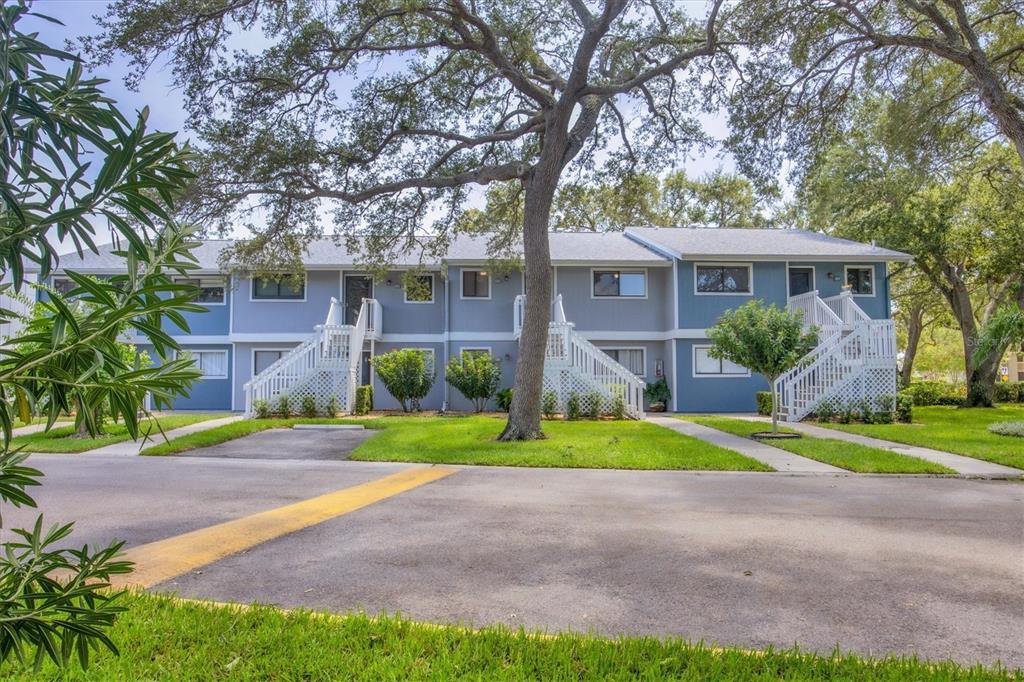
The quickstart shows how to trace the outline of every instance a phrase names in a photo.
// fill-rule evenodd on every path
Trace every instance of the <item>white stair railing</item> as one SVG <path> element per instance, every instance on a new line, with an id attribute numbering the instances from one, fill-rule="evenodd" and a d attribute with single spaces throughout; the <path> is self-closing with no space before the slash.
<path id="1" fill-rule="evenodd" d="M 312 335 L 258 374 L 244 385 L 245 401 L 245 416 L 252 417 L 257 401 L 264 401 L 272 406 L 282 396 L 303 390 L 317 393 L 326 390 L 312 380 L 318 375 L 347 372 L 346 391 L 340 396 L 342 411 L 350 411 L 354 400 L 355 384 L 358 380 L 363 342 L 372 324 L 374 333 L 380 334 L 380 306 L 372 299 L 364 299 L 356 325 L 344 325 L 344 307 L 333 297 L 324 324 L 316 326 Z M 322 395 L 317 395 L 319 402 L 325 402 Z M 329 389 L 333 395 L 337 389 Z M 336 386 L 332 381 L 326 384 Z"/>
<path id="2" fill-rule="evenodd" d="M 790 298 L 789 308 L 803 311 L 806 326 L 818 327 L 819 344 L 792 369 L 777 379 L 775 385 L 781 399 L 782 417 L 788 421 L 799 421 L 816 409 L 824 400 L 840 396 L 852 386 L 859 385 L 858 396 L 871 399 L 895 391 L 896 347 L 894 322 L 890 320 L 872 320 L 855 302 L 848 290 L 839 295 L 825 299 L 819 298 L 816 291 Z"/>

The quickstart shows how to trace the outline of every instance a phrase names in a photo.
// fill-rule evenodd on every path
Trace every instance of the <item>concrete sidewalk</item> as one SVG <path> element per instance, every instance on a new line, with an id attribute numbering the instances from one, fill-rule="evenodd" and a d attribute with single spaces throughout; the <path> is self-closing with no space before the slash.
<path id="1" fill-rule="evenodd" d="M 807 458 L 752 440 L 700 425 L 692 422 L 670 417 L 647 417 L 646 421 L 724 448 L 729 449 L 768 465 L 780 472 L 797 473 L 818 473 L 825 474 L 850 473 L 843 469 Z"/>
<path id="2" fill-rule="evenodd" d="M 100 455 L 133 456 L 138 455 L 143 447 L 157 444 L 164 441 L 164 437 L 157 432 L 146 442 L 129 440 L 101 447 L 81 453 L 83 455 Z M 242 420 L 243 415 L 233 415 L 228 417 L 197 422 L 180 428 L 165 432 L 166 440 L 172 440 L 193 433 L 200 432 Z"/>
<path id="3" fill-rule="evenodd" d="M 787 422 L 784 426 L 811 436 L 843 441 L 891 451 L 944 465 L 962 475 L 990 477 L 1024 476 L 1024 471 L 1010 467 L 974 458 L 918 446 L 894 442 L 800 422 L 793 423 Z M 765 421 L 765 418 L 757 418 L 745 417 L 752 420 Z"/>

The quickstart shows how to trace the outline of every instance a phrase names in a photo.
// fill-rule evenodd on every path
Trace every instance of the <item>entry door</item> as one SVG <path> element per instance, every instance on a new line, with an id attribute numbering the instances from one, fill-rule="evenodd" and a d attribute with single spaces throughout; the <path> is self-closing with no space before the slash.
<path id="1" fill-rule="evenodd" d="M 788 272 L 789 282 L 789 296 L 795 296 L 806 293 L 813 290 L 814 286 L 814 271 L 813 267 L 790 267 Z"/>
<path id="2" fill-rule="evenodd" d="M 349 325 L 354 325 L 357 321 L 363 298 L 372 298 L 372 288 L 373 290 L 372 278 L 366 276 L 354 275 L 345 275 L 345 282 L 344 302 L 345 306 L 345 323 Z"/>

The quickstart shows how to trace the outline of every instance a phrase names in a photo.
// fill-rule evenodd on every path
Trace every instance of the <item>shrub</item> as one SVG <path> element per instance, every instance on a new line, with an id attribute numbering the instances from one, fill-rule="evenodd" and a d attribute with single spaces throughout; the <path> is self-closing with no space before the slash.
<path id="1" fill-rule="evenodd" d="M 263 399 L 258 399 L 253 402 L 253 410 L 257 418 L 263 419 L 270 418 L 271 414 L 271 410 L 269 402 Z"/>
<path id="2" fill-rule="evenodd" d="M 759 415 L 766 416 L 771 416 L 772 404 L 771 391 L 758 391 L 756 394 L 757 411 Z"/>
<path id="3" fill-rule="evenodd" d="M 912 383 L 901 391 L 900 394 L 912 396 L 913 404 L 917 406 L 942 405 L 960 405 L 966 397 L 966 386 L 935 381 L 922 381 Z"/>
<path id="4" fill-rule="evenodd" d="M 648 383 L 644 392 L 645 397 L 650 404 L 659 403 L 667 405 L 671 398 L 671 391 L 664 376 L 652 383 Z"/>
<path id="5" fill-rule="evenodd" d="M 584 399 L 586 406 L 584 413 L 587 418 L 592 419 L 598 419 L 601 413 L 601 408 L 604 402 L 603 397 L 598 391 L 592 391 L 585 394 Z"/>
<path id="6" fill-rule="evenodd" d="M 446 369 L 446 381 L 464 396 L 473 403 L 475 412 L 482 412 L 497 390 L 501 379 L 501 371 L 499 362 L 487 353 L 468 353 L 464 352 L 457 358 L 453 358 Z"/>
<path id="7" fill-rule="evenodd" d="M 315 397 L 311 395 L 303 395 L 301 403 L 301 411 L 303 416 L 311 418 L 316 417 L 318 413 L 318 411 Z"/>
<path id="8" fill-rule="evenodd" d="M 513 397 L 513 388 L 506 388 L 496 393 L 495 398 L 496 405 L 499 410 L 506 412 L 510 410 Z"/>
<path id="9" fill-rule="evenodd" d="M 553 419 L 558 411 L 558 402 L 557 395 L 552 391 L 545 391 L 542 397 L 542 411 L 546 419 Z"/>
<path id="10" fill-rule="evenodd" d="M 856 404 L 852 401 L 848 401 L 839 408 L 837 416 L 840 423 L 845 424 L 851 423 L 857 415 Z"/>
<path id="11" fill-rule="evenodd" d="M 612 402 L 611 414 L 615 420 L 624 420 L 626 417 L 626 403 L 624 397 L 620 394 L 616 394 Z"/>
<path id="12" fill-rule="evenodd" d="M 818 420 L 826 423 L 831 422 L 836 415 L 836 407 L 832 399 L 824 399 L 817 407 L 815 411 Z M 770 393 L 768 394 L 769 406 L 770 409 Z"/>
<path id="13" fill-rule="evenodd" d="M 354 409 L 355 415 L 367 415 L 373 408 L 373 385 L 363 385 L 356 388 Z"/>
<path id="14" fill-rule="evenodd" d="M 325 408 L 325 415 L 328 417 L 333 418 L 337 417 L 340 411 L 340 407 L 336 396 L 331 395 Z"/>
<path id="15" fill-rule="evenodd" d="M 876 404 L 875 419 L 876 423 L 885 424 L 889 424 L 893 422 L 894 418 L 895 397 L 891 395 L 881 395 L 876 400 Z"/>
<path id="16" fill-rule="evenodd" d="M 902 423 L 912 423 L 913 401 L 912 396 L 899 394 L 896 398 L 895 403 L 895 420 Z"/>
<path id="17" fill-rule="evenodd" d="M 572 421 L 581 419 L 581 412 L 580 399 L 577 393 L 573 390 L 570 394 L 566 402 L 566 407 L 565 418 Z"/>
<path id="18" fill-rule="evenodd" d="M 1007 436 L 1019 437 L 1024 438 L 1024 420 L 1014 420 L 1016 421 L 997 422 L 988 426 L 988 431 L 995 434 Z"/>
<path id="19" fill-rule="evenodd" d="M 404 412 L 420 411 L 420 401 L 429 393 L 434 381 L 433 368 L 428 365 L 426 352 L 415 349 L 401 349 L 375 356 L 371 361 L 373 368 L 390 394 L 399 402 Z"/>
<path id="20" fill-rule="evenodd" d="M 995 387 L 993 401 L 1002 403 L 1011 402 L 1024 402 L 1024 382 L 996 382 Z"/>
<path id="21" fill-rule="evenodd" d="M 278 400 L 278 407 L 277 411 L 280 417 L 284 418 L 288 418 L 292 416 L 292 409 L 289 397 L 287 394 L 282 394 Z"/>
<path id="22" fill-rule="evenodd" d="M 870 400 L 866 399 L 862 399 L 856 404 L 856 408 L 859 413 L 860 419 L 866 424 L 871 424 L 876 423 L 874 408 Z"/>

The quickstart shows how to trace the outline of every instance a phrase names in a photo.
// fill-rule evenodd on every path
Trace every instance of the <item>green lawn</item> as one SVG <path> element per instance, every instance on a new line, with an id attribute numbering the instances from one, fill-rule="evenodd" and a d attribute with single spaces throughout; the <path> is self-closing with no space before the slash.
<path id="1" fill-rule="evenodd" d="M 276 428 L 289 428 L 296 424 L 364 424 L 371 428 L 376 419 L 364 419 L 298 418 L 285 419 L 276 418 L 272 419 L 244 419 L 204 431 L 186 435 L 167 442 L 161 441 L 144 449 L 141 454 L 146 455 L 170 455 L 188 450 L 215 445 L 266 430 Z"/>
<path id="2" fill-rule="evenodd" d="M 15 437 L 12 441 L 12 447 L 22 447 L 31 452 L 68 453 L 78 453 L 131 439 L 123 424 L 108 423 L 104 427 L 104 434 L 96 438 L 79 438 L 74 436 L 75 430 L 73 425 L 56 427 L 47 432 L 34 433 Z M 201 421 L 225 417 L 223 413 L 206 413 L 202 414 L 178 413 L 159 416 L 157 419 L 164 432 Z M 163 439 L 152 420 L 145 420 L 142 424 L 143 431 L 151 430 L 151 438 L 155 440 Z"/>
<path id="3" fill-rule="evenodd" d="M 921 459 L 885 450 L 837 440 L 818 438 L 805 435 L 799 439 L 771 441 L 766 443 L 795 454 L 859 473 L 908 473 L 951 474 L 955 472 L 947 467 Z M 683 418 L 699 424 L 744 437 L 748 437 L 755 432 L 770 430 L 769 424 L 736 418 L 688 416 Z M 782 428 L 786 433 L 793 430 Z"/>
<path id="4" fill-rule="evenodd" d="M 870 425 L 862 424 L 821 424 L 832 428 L 907 444 L 917 445 L 959 454 L 1018 468 L 1024 469 L 1024 441 L 1019 438 L 997 435 L 987 431 L 987 426 L 993 422 L 1024 419 L 1024 405 L 1004 405 L 997 408 L 962 408 L 938 406 L 913 408 L 913 424 Z"/>
<path id="5" fill-rule="evenodd" d="M 739 454 L 647 423 L 632 421 L 575 421 L 544 421 L 545 440 L 521 443 L 502 443 L 494 440 L 504 426 L 504 419 L 484 416 L 460 417 L 393 416 L 380 418 L 334 420 L 288 419 L 244 420 L 147 448 L 143 455 L 164 455 L 216 444 L 268 429 L 289 427 L 297 423 L 359 423 L 382 432 L 361 444 L 352 455 L 352 460 L 547 467 L 772 471 L 769 467 Z"/>
<path id="6" fill-rule="evenodd" d="M 234 608 L 179 601 L 148 595 L 129 595 L 124 602 L 131 608 L 117 620 L 111 636 L 123 653 L 119 658 L 105 652 L 95 655 L 87 673 L 75 668 L 62 675 L 48 664 L 37 674 L 22 674 L 10 663 L 0 668 L 4 679 L 41 680 L 264 680 L 398 680 L 635 680 L 885 680 L 894 681 L 969 680 L 1023 680 L 1024 676 L 997 668 L 961 667 L 949 662 L 929 663 L 910 658 L 869 659 L 849 654 L 818 655 L 792 650 L 745 651 L 740 649 L 718 649 L 673 638 L 627 637 L 612 640 L 581 634 L 538 636 L 497 626 L 474 631 L 459 627 L 418 624 L 398 617 L 336 616 L 306 612 L 285 612 L 268 607 Z"/>

